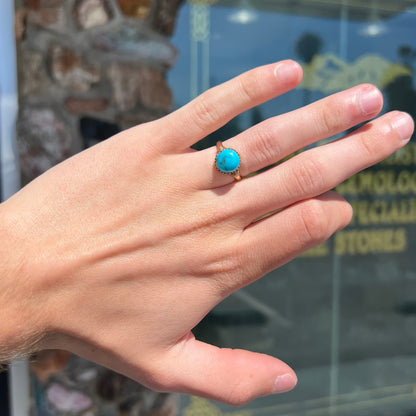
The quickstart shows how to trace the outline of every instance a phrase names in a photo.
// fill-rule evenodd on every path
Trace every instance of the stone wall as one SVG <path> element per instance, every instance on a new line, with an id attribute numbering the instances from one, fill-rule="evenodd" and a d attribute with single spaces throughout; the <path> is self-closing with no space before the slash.
<path id="1" fill-rule="evenodd" d="M 123 129 L 158 118 L 170 111 L 172 103 L 172 94 L 166 82 L 166 74 L 175 62 L 178 53 L 169 40 L 174 31 L 177 12 L 183 0 L 16 0 L 16 32 L 19 85 L 19 115 L 17 123 L 17 135 L 23 183 L 30 181 L 49 168 L 75 153 L 113 135 Z M 178 397 L 174 395 L 157 394 L 126 378 L 66 352 L 53 350 L 40 353 L 31 360 L 33 400 L 32 414 L 41 416 L 56 415 L 115 415 L 172 416 L 178 414 Z"/>
<path id="2" fill-rule="evenodd" d="M 177 51 L 168 40 L 174 29 L 176 14 L 183 0 L 16 0 L 16 32 L 18 59 L 20 112 L 17 128 L 23 180 L 27 182 L 52 166 L 78 151 L 110 136 L 122 129 L 161 117 L 171 109 L 172 95 L 165 79 L 166 73 L 175 62 Z"/>

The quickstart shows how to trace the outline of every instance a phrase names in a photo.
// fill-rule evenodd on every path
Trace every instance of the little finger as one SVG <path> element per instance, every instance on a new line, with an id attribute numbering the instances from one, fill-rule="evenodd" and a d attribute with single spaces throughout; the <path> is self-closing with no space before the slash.
<path id="1" fill-rule="evenodd" d="M 243 276 L 239 276 L 237 281 L 228 282 L 232 290 L 248 285 L 267 273 L 285 264 L 306 251 L 324 242 L 335 232 L 345 227 L 350 222 L 352 215 L 352 209 L 349 203 L 336 193 L 332 191 L 321 196 L 299 202 L 277 213 L 250 225 L 243 233 L 239 242 L 239 249 L 241 253 L 241 263 L 247 267 L 240 267 L 244 272 Z M 219 283 L 224 286 L 225 282 L 223 280 Z"/>

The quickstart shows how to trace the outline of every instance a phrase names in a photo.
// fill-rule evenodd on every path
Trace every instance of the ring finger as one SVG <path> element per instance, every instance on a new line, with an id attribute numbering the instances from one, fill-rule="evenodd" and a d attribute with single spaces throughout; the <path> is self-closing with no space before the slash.
<path id="1" fill-rule="evenodd" d="M 275 163 L 294 152 L 317 141 L 333 136 L 374 117 L 380 112 L 383 104 L 382 96 L 379 90 L 372 85 L 364 84 L 331 96 L 297 110 L 267 120 L 224 142 L 225 147 L 235 149 L 240 156 L 241 160 L 240 172 L 243 177 Z M 198 160 L 195 164 L 200 170 L 204 169 L 205 173 L 199 172 L 194 176 L 201 179 L 201 187 L 213 188 L 230 183 L 234 180 L 232 176 L 221 174 L 213 168 L 213 161 L 215 157 L 215 150 L 211 148 L 193 155 Z"/>
<path id="2" fill-rule="evenodd" d="M 342 139 L 304 152 L 266 172 L 246 180 L 232 189 L 226 196 L 230 198 L 229 205 L 236 206 L 245 225 L 266 214 L 285 207 L 302 200 L 312 198 L 330 190 L 352 175 L 384 159 L 406 144 L 412 135 L 414 126 L 413 121 L 409 115 L 395 110 L 366 125 Z M 233 203 L 234 198 L 238 200 L 239 204 Z"/>

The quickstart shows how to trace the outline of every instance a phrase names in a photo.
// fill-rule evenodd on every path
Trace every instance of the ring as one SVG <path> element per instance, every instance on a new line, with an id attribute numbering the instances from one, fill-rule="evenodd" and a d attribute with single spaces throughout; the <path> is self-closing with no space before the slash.
<path id="1" fill-rule="evenodd" d="M 224 147 L 221 141 L 216 143 L 217 152 L 215 162 L 215 167 L 219 172 L 233 176 L 236 181 L 240 181 L 242 178 L 240 174 L 240 157 L 238 153 L 234 150 L 229 148 L 224 148 Z"/>

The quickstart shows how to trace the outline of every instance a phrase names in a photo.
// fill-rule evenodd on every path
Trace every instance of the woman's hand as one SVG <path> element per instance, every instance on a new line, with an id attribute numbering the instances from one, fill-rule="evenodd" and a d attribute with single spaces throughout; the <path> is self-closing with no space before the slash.
<path id="1" fill-rule="evenodd" d="M 0 254 L 4 274 L 0 282 L 3 322 L 0 326 L 0 350 L 18 351 L 45 348 L 66 349 L 110 368 L 157 390 L 191 393 L 233 404 L 242 404 L 256 397 L 290 390 L 296 385 L 296 376 L 286 364 L 272 357 L 240 350 L 222 349 L 197 341 L 190 332 L 212 308 L 230 294 L 327 239 L 351 220 L 351 206 L 330 189 L 353 174 L 387 157 L 406 143 L 412 134 L 413 124 L 409 115 L 398 112 L 389 113 L 335 142 L 308 150 L 263 173 L 235 182 L 232 176 L 223 175 L 214 168 L 216 148 L 193 152 L 189 147 L 243 111 L 291 90 L 301 82 L 301 68 L 291 60 L 255 69 L 208 91 L 181 109 L 157 121 L 132 128 L 62 163 L 41 176 L 0 206 L 1 230 L 4 239 Z M 224 146 L 235 149 L 241 156 L 241 174 L 245 176 L 277 162 L 296 151 L 317 141 L 342 132 L 377 115 L 382 107 L 382 95 L 374 86 L 362 85 L 329 97 L 301 109 L 267 120 L 224 142 Z M 277 214 L 256 220 L 279 209 Z"/>

